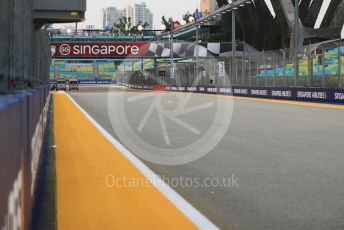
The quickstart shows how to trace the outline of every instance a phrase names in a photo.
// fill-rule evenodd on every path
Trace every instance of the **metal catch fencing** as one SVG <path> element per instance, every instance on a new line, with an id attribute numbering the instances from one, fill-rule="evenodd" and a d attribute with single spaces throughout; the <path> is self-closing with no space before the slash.
<path id="1" fill-rule="evenodd" d="M 174 59 L 172 63 L 170 59 L 157 59 L 154 68 L 136 71 L 116 72 L 114 80 L 125 83 L 149 85 L 158 84 L 192 86 L 199 85 L 208 86 L 212 85 L 221 86 L 227 86 L 231 85 L 238 86 L 282 87 L 311 87 L 334 88 L 342 88 L 344 79 L 344 40 L 333 41 L 306 47 L 296 55 L 293 55 L 289 49 L 265 52 L 245 53 L 240 52 L 234 57 L 220 57 L 192 58 Z"/>

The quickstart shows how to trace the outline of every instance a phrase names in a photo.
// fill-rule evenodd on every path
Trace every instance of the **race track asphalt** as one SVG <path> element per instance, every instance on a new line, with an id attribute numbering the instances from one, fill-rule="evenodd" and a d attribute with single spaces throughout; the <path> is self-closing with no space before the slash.
<path id="1" fill-rule="evenodd" d="M 172 166 L 160 165 L 143 160 L 145 164 L 157 174 L 167 179 L 176 178 L 197 178 L 202 181 L 206 178 L 231 178 L 235 180 L 230 186 L 189 186 L 175 185 L 174 189 L 218 226 L 222 229 L 255 230 L 289 230 L 344 229 L 344 109 L 339 109 L 241 99 L 236 97 L 233 101 L 233 115 L 228 129 L 219 144 L 203 157 L 187 164 Z M 110 133 L 117 139 L 110 117 L 116 117 L 118 113 L 111 105 L 110 98 L 125 94 L 129 97 L 139 97 L 150 92 L 120 89 L 98 90 L 84 88 L 77 92 L 70 93 L 73 99 Z M 162 148 L 166 144 L 163 138 L 158 116 L 152 115 L 147 122 L 148 128 L 143 128 L 142 139 Z M 134 127 L 142 120 L 151 102 L 149 97 L 132 106 L 125 106 L 128 121 Z M 210 109 L 203 109 L 200 114 L 194 113 L 185 117 L 186 121 L 203 132 L 207 131 L 215 112 Z M 172 133 L 170 149 L 177 148 L 195 140 L 192 134 L 183 131 L 178 124 L 167 124 L 167 129 Z M 189 106 L 222 100 L 232 100 L 227 97 L 219 97 L 203 95 L 191 95 Z M 168 107 L 173 105 L 173 98 L 177 97 L 175 93 L 157 93 L 168 99 L 164 102 Z M 117 119 L 124 119 L 119 115 Z"/>

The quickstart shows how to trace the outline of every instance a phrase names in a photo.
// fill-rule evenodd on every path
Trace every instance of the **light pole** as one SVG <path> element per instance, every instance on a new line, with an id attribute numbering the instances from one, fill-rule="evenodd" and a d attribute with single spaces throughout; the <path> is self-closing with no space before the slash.
<path id="1" fill-rule="evenodd" d="M 142 40 L 143 42 L 143 33 L 144 27 L 142 25 L 138 25 L 138 30 L 139 30 L 141 34 Z"/>

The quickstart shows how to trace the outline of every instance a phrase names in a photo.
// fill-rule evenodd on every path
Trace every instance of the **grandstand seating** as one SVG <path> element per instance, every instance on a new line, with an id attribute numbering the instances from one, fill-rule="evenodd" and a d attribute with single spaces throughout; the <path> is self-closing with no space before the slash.
<path id="1" fill-rule="evenodd" d="M 339 59 L 338 54 L 338 48 L 333 48 L 335 49 L 330 49 L 324 52 L 324 55 L 316 55 L 312 57 L 313 65 L 313 77 L 318 78 L 324 76 L 338 76 L 339 72 L 339 68 L 338 63 Z M 283 77 L 286 70 L 285 77 L 293 77 L 295 69 L 294 68 L 294 63 L 290 63 L 286 65 L 286 68 L 280 66 L 273 68 L 267 68 L 266 71 L 264 65 L 256 76 L 263 78 L 268 77 L 266 78 L 277 77 Z M 309 77 L 309 62 L 308 58 L 304 58 L 299 61 L 299 77 Z M 341 73 L 344 74 L 344 56 L 340 56 L 341 64 Z M 344 53 L 344 45 L 339 48 L 341 53 Z"/>
<path id="2" fill-rule="evenodd" d="M 81 79 L 85 79 L 85 80 L 98 78 L 103 79 L 107 79 L 112 78 L 114 74 L 117 70 L 124 71 L 139 71 L 143 69 L 145 70 L 154 68 L 154 59 L 134 60 L 126 60 L 121 62 L 117 62 L 109 59 L 110 60 L 105 60 L 93 62 L 89 61 L 88 62 L 84 61 L 75 62 L 71 61 L 55 60 L 50 67 L 50 75 L 52 79 L 54 76 L 63 77 L 67 79 L 74 78 Z"/>

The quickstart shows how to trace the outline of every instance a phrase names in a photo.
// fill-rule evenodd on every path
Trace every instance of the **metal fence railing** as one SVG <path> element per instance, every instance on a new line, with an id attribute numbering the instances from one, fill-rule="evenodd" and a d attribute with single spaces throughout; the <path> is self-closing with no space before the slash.
<path id="1" fill-rule="evenodd" d="M 50 70 L 51 78 L 64 77 L 69 78 L 90 79 L 107 79 L 112 78 L 117 81 L 130 81 L 134 84 L 138 83 L 143 84 L 155 84 L 159 82 L 168 85 L 181 85 L 190 86 L 194 85 L 241 86 L 278 87 L 308 87 L 339 88 L 343 88 L 344 62 L 344 40 L 337 40 L 308 46 L 304 47 L 302 51 L 295 55 L 288 49 L 284 49 L 265 52 L 258 52 L 253 49 L 248 50 L 242 49 L 236 52 L 234 57 L 231 51 L 225 52 L 223 55 L 202 57 L 181 57 L 177 55 L 173 59 L 169 57 L 147 57 L 143 59 L 124 59 L 120 61 L 110 59 L 99 62 L 95 61 L 94 62 L 81 60 L 77 62 L 71 61 L 56 60 Z M 184 45 L 190 45 L 188 42 Z"/>
<path id="2" fill-rule="evenodd" d="M 283 87 L 312 87 L 335 88 L 342 88 L 344 79 L 344 40 L 338 40 L 314 45 L 306 47 L 296 55 L 293 55 L 289 49 L 265 52 L 245 53 L 240 53 L 234 57 L 184 58 L 180 60 L 174 60 L 173 64 L 169 58 L 161 61 L 157 61 L 153 69 L 133 71 L 118 71 L 115 75 L 115 80 L 120 82 L 125 81 L 135 84 L 141 84 L 150 82 L 151 84 L 162 83 L 169 85 L 183 85 L 187 86 L 198 85 L 210 86 L 208 85 L 225 86 L 231 85 L 242 86 Z M 144 81 L 147 77 L 153 79 L 150 81 Z M 221 68 L 224 68 L 224 75 Z"/>

